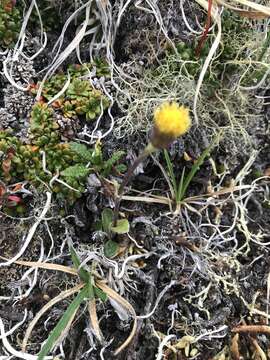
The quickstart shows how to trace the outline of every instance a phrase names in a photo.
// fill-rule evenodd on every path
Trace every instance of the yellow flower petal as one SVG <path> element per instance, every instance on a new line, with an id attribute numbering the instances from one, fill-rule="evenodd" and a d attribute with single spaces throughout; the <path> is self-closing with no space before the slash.
<path id="1" fill-rule="evenodd" d="M 189 116 L 189 109 L 183 106 L 179 106 L 176 102 L 169 103 L 171 102 L 166 102 L 156 109 L 154 116 L 154 121 L 155 127 L 159 134 L 163 136 L 168 136 L 168 138 L 175 139 L 180 136 L 186 133 L 189 129 L 191 125 L 191 120 Z"/>

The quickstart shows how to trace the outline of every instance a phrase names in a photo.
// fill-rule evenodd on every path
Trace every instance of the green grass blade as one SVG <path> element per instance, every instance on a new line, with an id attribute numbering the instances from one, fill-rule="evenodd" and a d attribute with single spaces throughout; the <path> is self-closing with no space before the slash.
<path id="1" fill-rule="evenodd" d="M 81 263 L 80 259 L 73 246 L 70 242 L 69 245 L 68 243 L 72 261 L 76 269 L 78 269 L 79 268 Z M 80 268 L 79 272 L 79 276 L 82 281 L 86 283 L 90 282 L 90 275 L 85 269 L 81 268 Z"/>
<path id="2" fill-rule="evenodd" d="M 173 165 L 170 158 L 167 150 L 165 148 L 164 151 L 164 155 L 166 162 L 167 167 L 170 178 L 172 182 L 173 187 L 175 195 L 175 198 L 177 195 L 177 186 L 176 179 L 173 168 Z"/>
<path id="3" fill-rule="evenodd" d="M 42 348 L 38 355 L 38 360 L 43 360 L 48 353 L 52 350 L 55 344 L 65 330 L 69 322 L 72 317 L 78 310 L 80 305 L 88 295 L 88 288 L 86 285 L 77 295 L 73 301 L 70 304 L 50 334 L 46 342 Z"/>
<path id="4" fill-rule="evenodd" d="M 181 175 L 181 179 L 180 179 L 178 188 L 177 192 L 176 201 L 177 205 L 182 199 L 183 187 L 185 176 L 185 172 L 186 168 L 184 167 Z"/>
<path id="5" fill-rule="evenodd" d="M 188 187 L 190 183 L 204 161 L 207 156 L 208 156 L 219 139 L 220 136 L 218 135 L 210 145 L 210 146 L 205 149 L 193 165 L 186 178 L 184 179 L 181 192 L 180 201 L 182 201 L 186 193 Z"/>

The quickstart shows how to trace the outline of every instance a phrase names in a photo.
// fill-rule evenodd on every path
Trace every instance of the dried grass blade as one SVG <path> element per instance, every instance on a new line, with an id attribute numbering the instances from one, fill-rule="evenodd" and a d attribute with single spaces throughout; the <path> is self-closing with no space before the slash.
<path id="1" fill-rule="evenodd" d="M 232 338 L 231 343 L 230 349 L 231 351 L 233 360 L 240 360 L 240 355 L 238 342 L 239 340 L 239 334 L 237 334 Z"/>
<path id="2" fill-rule="evenodd" d="M 77 270 L 63 265 L 53 264 L 41 262 L 24 261 L 18 260 L 14 262 L 14 263 L 19 265 L 36 268 L 59 271 L 71 274 L 72 275 L 77 275 L 78 277 L 78 273 Z M 8 261 L 10 259 L 0 256 L 1 259 Z"/>
<path id="3" fill-rule="evenodd" d="M 131 304 L 113 290 L 109 287 L 103 283 L 97 280 L 96 284 L 99 288 L 111 298 L 120 304 L 129 311 L 132 316 L 134 317 L 134 321 L 132 329 L 130 334 L 123 344 L 114 351 L 114 355 L 116 356 L 117 355 L 128 346 L 134 336 L 136 332 L 137 324 L 137 320 L 136 313 L 134 309 Z"/>
<path id="4" fill-rule="evenodd" d="M 150 197 L 134 196 L 130 196 L 124 195 L 123 197 L 122 195 L 122 200 L 135 201 L 135 202 L 140 201 L 138 202 L 155 203 L 169 205 L 171 204 L 171 200 L 167 198 L 163 197 Z"/>
<path id="5" fill-rule="evenodd" d="M 40 311 L 38 312 L 30 323 L 27 329 L 26 330 L 24 338 L 22 342 L 22 351 L 25 352 L 26 350 L 27 344 L 30 337 L 33 329 L 39 320 L 44 314 L 46 312 L 53 306 L 59 302 L 79 291 L 84 285 L 85 284 L 80 284 L 68 290 L 62 292 L 57 296 L 52 299 L 46 304 L 42 307 Z"/>
<path id="6" fill-rule="evenodd" d="M 270 16 L 270 7 L 262 5 L 263 4 L 258 4 L 253 1 L 245 0 L 231 0 L 235 3 L 238 3 L 242 5 L 243 5 L 260 12 L 266 15 Z"/>
<path id="7" fill-rule="evenodd" d="M 88 310 L 90 318 L 91 325 L 94 331 L 94 332 L 95 335 L 101 344 L 103 342 L 103 338 L 100 327 L 99 328 L 99 323 L 97 315 L 96 306 L 96 302 L 95 298 L 91 300 L 90 300 L 88 304 Z"/>
<path id="8" fill-rule="evenodd" d="M 196 87 L 193 105 L 193 109 L 194 117 L 196 125 L 200 124 L 199 123 L 199 119 L 197 113 L 197 105 L 199 97 L 200 91 L 204 78 L 205 75 L 210 64 L 212 59 L 213 59 L 214 55 L 217 50 L 221 40 L 222 31 L 221 24 L 221 17 L 219 13 L 218 14 L 218 10 L 217 6 L 212 6 L 212 10 L 211 15 L 217 24 L 218 28 L 217 34 L 208 54 L 206 58 L 199 76 Z M 196 0 L 204 9 L 208 10 L 208 2 L 206 1 L 200 0 Z"/>
<path id="9" fill-rule="evenodd" d="M 264 12 L 260 11 L 257 11 L 245 10 L 238 7 L 233 6 L 227 3 L 226 1 L 222 0 L 216 0 L 217 3 L 227 8 L 236 12 L 241 16 L 246 17 L 252 19 L 264 19 L 268 17 L 269 15 Z"/>

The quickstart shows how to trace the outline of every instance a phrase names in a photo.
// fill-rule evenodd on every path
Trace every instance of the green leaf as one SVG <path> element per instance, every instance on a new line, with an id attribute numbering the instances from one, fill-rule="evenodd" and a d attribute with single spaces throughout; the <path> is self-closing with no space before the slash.
<path id="1" fill-rule="evenodd" d="M 107 208 L 102 211 L 102 223 L 103 231 L 109 234 L 111 230 L 111 226 L 113 221 L 113 217 L 114 213 L 113 213 L 112 209 Z"/>
<path id="2" fill-rule="evenodd" d="M 95 119 L 97 115 L 96 116 L 95 112 L 90 111 L 86 113 L 86 119 L 89 120 L 94 120 Z"/>
<path id="3" fill-rule="evenodd" d="M 111 231 L 113 231 L 115 233 L 120 234 L 124 234 L 129 232 L 129 223 L 127 219 L 121 219 L 119 220 L 118 220 L 116 225 L 115 227 L 111 227 Z"/>
<path id="4" fill-rule="evenodd" d="M 81 262 L 79 257 L 76 251 L 71 243 L 69 243 L 69 249 L 74 266 L 77 270 L 80 266 Z M 90 274 L 86 270 L 81 267 L 79 271 L 79 276 L 82 281 L 88 284 L 90 281 Z"/>
<path id="5" fill-rule="evenodd" d="M 175 196 L 177 196 L 177 187 L 176 178 L 174 173 L 173 166 L 171 159 L 170 159 L 168 151 L 165 148 L 164 150 L 164 154 L 166 162 L 169 175 L 174 191 Z"/>
<path id="6" fill-rule="evenodd" d="M 94 288 L 93 286 L 91 276 L 90 279 L 86 285 L 87 289 L 87 296 L 89 299 L 90 300 L 94 299 L 95 295 Z"/>
<path id="7" fill-rule="evenodd" d="M 124 164 L 120 164 L 115 166 L 116 170 L 120 173 L 125 173 L 127 170 L 127 166 Z"/>
<path id="8" fill-rule="evenodd" d="M 190 183 L 197 172 L 200 168 L 200 167 L 203 163 L 204 162 L 206 157 L 209 156 L 213 148 L 219 140 L 220 136 L 220 134 L 218 134 L 216 138 L 213 141 L 202 153 L 193 165 L 191 169 L 186 177 L 183 182 L 181 189 L 180 201 L 184 198 L 185 194 Z"/>
<path id="9" fill-rule="evenodd" d="M 88 148 L 86 145 L 75 142 L 71 142 L 70 145 L 71 150 L 75 152 L 76 154 L 77 155 L 87 162 L 89 162 L 92 160 L 92 156 L 93 150 Z"/>
<path id="10" fill-rule="evenodd" d="M 92 154 L 92 163 L 95 165 L 99 166 L 103 164 L 103 156 L 101 146 L 99 142 L 98 142 L 95 144 L 95 148 Z"/>
<path id="11" fill-rule="evenodd" d="M 118 243 L 115 242 L 111 240 L 110 240 L 106 242 L 104 246 L 104 252 L 105 256 L 109 258 L 113 257 L 117 254 L 119 247 Z"/>
<path id="12" fill-rule="evenodd" d="M 177 192 L 176 197 L 176 202 L 177 204 L 181 202 L 183 190 L 183 186 L 185 177 L 185 170 L 186 168 L 184 167 L 181 175 L 181 179 L 180 179 Z"/>
<path id="13" fill-rule="evenodd" d="M 97 231 L 103 231 L 103 227 L 102 222 L 103 221 L 99 220 L 95 222 L 94 225 L 94 230 Z"/>
<path id="14" fill-rule="evenodd" d="M 86 285 L 80 292 L 79 292 L 75 298 L 70 304 L 50 334 L 46 342 L 43 346 L 41 350 L 38 355 L 38 360 L 43 360 L 47 355 L 53 348 L 55 344 L 65 330 L 68 325 L 70 320 L 73 316 L 78 310 L 80 305 L 84 300 L 86 297 L 87 299 L 88 289 Z"/>
<path id="15" fill-rule="evenodd" d="M 61 175 L 67 178 L 76 179 L 82 179 L 86 177 L 89 173 L 91 171 L 84 166 L 80 165 L 75 165 L 67 168 L 61 172 Z"/>
<path id="16" fill-rule="evenodd" d="M 106 301 L 108 297 L 107 298 L 107 294 L 97 287 L 92 288 L 94 289 L 95 296 L 101 300 L 103 302 L 105 302 Z"/>
<path id="17" fill-rule="evenodd" d="M 120 150 L 121 151 L 117 151 L 112 154 L 111 158 L 104 162 L 103 167 L 103 173 L 102 171 L 103 176 L 107 176 L 111 171 L 113 166 L 125 155 L 125 152 Z"/>

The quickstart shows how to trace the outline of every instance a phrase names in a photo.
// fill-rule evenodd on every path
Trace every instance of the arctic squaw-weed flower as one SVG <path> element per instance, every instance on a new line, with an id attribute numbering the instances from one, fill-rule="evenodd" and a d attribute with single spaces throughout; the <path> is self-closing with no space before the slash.
<path id="1" fill-rule="evenodd" d="M 118 195 L 115 204 L 113 224 L 116 226 L 119 213 L 120 202 L 125 188 L 134 173 L 137 166 L 152 153 L 157 151 L 159 149 L 165 148 L 173 141 L 180 136 L 185 134 L 189 129 L 191 125 L 191 120 L 189 114 L 189 109 L 179 105 L 175 102 L 165 102 L 156 109 L 154 113 L 154 124 L 152 133 L 148 144 L 142 152 L 130 166 L 118 190 Z"/>
<path id="2" fill-rule="evenodd" d="M 191 120 L 189 114 L 189 109 L 183 106 L 179 106 L 176 102 L 165 102 L 156 109 L 154 113 L 154 126 L 152 135 L 151 140 L 152 145 L 157 148 L 162 148 L 166 147 L 173 141 L 180 136 L 184 135 L 189 129 L 191 125 Z"/>

